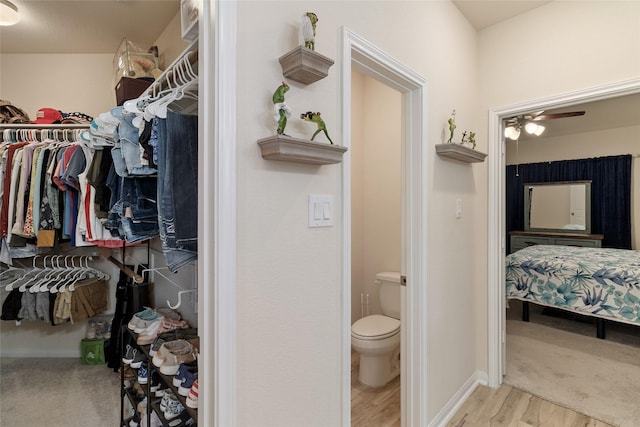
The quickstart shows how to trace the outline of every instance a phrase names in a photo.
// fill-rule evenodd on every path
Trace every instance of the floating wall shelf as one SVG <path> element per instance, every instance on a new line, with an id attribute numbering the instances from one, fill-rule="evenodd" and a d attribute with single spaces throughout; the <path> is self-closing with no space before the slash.
<path id="1" fill-rule="evenodd" d="M 298 47 L 280 57 L 279 61 L 282 67 L 283 75 L 288 78 L 307 85 L 315 82 L 327 76 L 329 68 L 334 64 L 333 60 L 303 46 Z"/>
<path id="2" fill-rule="evenodd" d="M 340 163 L 342 160 L 342 155 L 347 151 L 346 147 L 323 143 L 318 143 L 307 140 L 295 138 L 284 135 L 275 135 L 257 141 L 262 153 L 262 157 L 267 160 L 276 160 L 319 165 Z"/>
<path id="3" fill-rule="evenodd" d="M 475 150 L 456 143 L 449 143 L 445 144 L 436 144 L 436 153 L 440 156 L 447 157 L 469 163 L 484 162 L 487 154 Z"/>

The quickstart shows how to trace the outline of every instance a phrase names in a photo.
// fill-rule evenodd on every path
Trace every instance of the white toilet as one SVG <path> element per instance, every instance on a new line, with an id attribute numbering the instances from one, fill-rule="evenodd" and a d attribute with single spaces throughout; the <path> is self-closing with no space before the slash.
<path id="1" fill-rule="evenodd" d="M 360 354 L 359 380 L 362 384 L 372 387 L 381 387 L 398 375 L 400 371 L 400 314 L 401 310 L 400 293 L 400 272 L 383 272 L 376 275 L 376 282 L 379 286 L 379 297 L 382 315 L 378 314 L 367 316 L 356 321 L 351 328 L 351 339 L 352 347 Z"/>

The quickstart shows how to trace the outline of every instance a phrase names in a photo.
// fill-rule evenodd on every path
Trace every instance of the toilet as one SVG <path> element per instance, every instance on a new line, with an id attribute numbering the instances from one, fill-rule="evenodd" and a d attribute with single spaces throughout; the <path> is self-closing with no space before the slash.
<path id="1" fill-rule="evenodd" d="M 401 310 L 400 295 L 400 272 L 384 272 L 376 274 L 376 282 L 379 286 L 379 300 L 382 313 L 366 316 L 353 323 L 351 330 L 351 343 L 354 350 L 358 352 L 360 357 L 359 370 L 359 380 L 362 384 L 372 387 L 381 387 L 396 377 L 400 371 L 400 314 Z"/>

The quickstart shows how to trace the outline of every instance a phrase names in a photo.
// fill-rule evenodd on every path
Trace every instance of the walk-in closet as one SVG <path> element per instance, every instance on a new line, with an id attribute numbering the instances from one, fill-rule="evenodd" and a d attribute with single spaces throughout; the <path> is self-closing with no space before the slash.
<path id="1" fill-rule="evenodd" d="M 202 350 L 198 293 L 202 287 L 199 275 L 202 203 L 198 195 L 201 131 L 199 110 L 201 61 L 198 32 L 202 3 L 197 0 L 80 2 L 14 1 L 21 20 L 13 26 L 0 26 L 0 287 L 2 311 L 0 326 L 0 425 L 125 427 L 198 426 L 198 395 L 206 385 L 199 375 Z"/>

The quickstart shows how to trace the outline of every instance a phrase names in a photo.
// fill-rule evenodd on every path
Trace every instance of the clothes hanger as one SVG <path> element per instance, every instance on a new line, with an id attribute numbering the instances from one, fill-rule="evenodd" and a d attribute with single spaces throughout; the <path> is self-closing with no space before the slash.
<path id="1" fill-rule="evenodd" d="M 31 270 L 26 270 L 25 268 L 25 272 L 24 275 L 16 279 L 10 283 L 5 286 L 5 290 L 10 291 L 12 290 L 14 285 L 23 280 L 29 275 L 38 269 L 36 268 L 35 264 L 36 260 L 39 256 L 40 255 L 35 255 L 33 261 L 33 266 Z"/>
<path id="2" fill-rule="evenodd" d="M 48 280 L 38 286 L 37 291 L 42 292 L 47 292 L 50 290 L 46 287 L 51 283 L 57 281 L 67 269 L 66 260 L 69 256 L 64 256 L 65 260 L 65 265 L 64 267 L 60 265 L 60 259 L 64 255 L 55 255 L 56 267 L 54 268 L 55 272 L 54 274 L 51 274 Z"/>
<path id="3" fill-rule="evenodd" d="M 46 266 L 47 257 L 45 257 L 43 261 L 43 265 L 44 269 L 48 270 L 43 277 L 36 282 L 37 283 L 32 284 L 28 291 L 31 293 L 35 293 L 39 291 L 41 285 L 46 284 L 57 271 L 53 264 L 54 259 L 55 259 L 60 255 L 55 255 L 50 257 L 51 263 L 51 269 Z"/>
<path id="4" fill-rule="evenodd" d="M 186 78 L 184 74 L 181 60 L 173 70 L 172 76 L 176 85 L 175 90 L 159 103 L 156 110 L 156 115 L 161 118 L 166 118 L 168 106 L 172 103 L 183 98 L 185 95 L 185 91 L 187 87 L 194 83 L 191 80 Z"/>
<path id="5" fill-rule="evenodd" d="M 24 268 L 21 268 L 10 266 L 8 268 L 0 273 L 0 280 L 5 280 L 16 273 L 20 272 L 20 273 L 24 274 L 25 270 Z M 18 277 L 13 277 L 14 281 Z"/>
<path id="6" fill-rule="evenodd" d="M 25 292 L 27 288 L 27 285 L 39 278 L 42 274 L 46 274 L 47 270 L 44 268 L 39 268 L 35 266 L 35 256 L 34 259 L 34 270 L 37 270 L 35 276 L 31 278 L 22 284 L 21 284 L 19 288 L 18 288 L 20 292 Z M 44 258 L 43 265 L 46 266 L 46 257 L 47 259 L 46 255 Z"/>
<path id="7" fill-rule="evenodd" d="M 49 290 L 50 293 L 54 293 L 63 292 L 66 287 L 66 284 L 74 277 L 77 272 L 77 268 L 74 263 L 75 256 L 71 256 L 71 268 L 66 270 L 67 271 L 63 278 L 58 281 L 58 283 L 54 284 Z"/>

